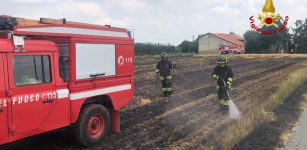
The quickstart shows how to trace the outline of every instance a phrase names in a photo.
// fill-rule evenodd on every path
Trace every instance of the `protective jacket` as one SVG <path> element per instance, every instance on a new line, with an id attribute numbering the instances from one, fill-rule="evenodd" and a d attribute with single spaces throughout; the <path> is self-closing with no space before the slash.
<path id="1" fill-rule="evenodd" d="M 161 59 L 163 60 L 160 60 L 156 66 L 157 72 L 161 73 L 160 74 L 160 77 L 166 77 L 171 76 L 171 69 L 173 69 L 173 65 L 172 64 L 169 60 L 165 59 L 166 60 Z"/>
<path id="2" fill-rule="evenodd" d="M 230 83 L 231 84 L 233 80 L 234 76 L 232 70 L 229 66 L 225 65 L 226 66 L 222 67 L 219 65 L 217 65 L 214 70 L 212 74 L 212 76 L 217 76 L 217 82 L 218 86 L 226 86 L 227 83 Z"/>

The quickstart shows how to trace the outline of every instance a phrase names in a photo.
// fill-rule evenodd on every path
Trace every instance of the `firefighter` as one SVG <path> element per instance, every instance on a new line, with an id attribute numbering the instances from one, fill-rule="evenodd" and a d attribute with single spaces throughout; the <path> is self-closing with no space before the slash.
<path id="1" fill-rule="evenodd" d="M 218 97 L 220 109 L 223 112 L 227 112 L 229 109 L 230 98 L 228 93 L 231 87 L 234 76 L 231 68 L 227 65 L 228 61 L 226 57 L 222 56 L 219 56 L 216 61 L 217 65 L 214 69 L 212 76 L 217 82 L 218 93 Z"/>
<path id="2" fill-rule="evenodd" d="M 171 69 L 175 68 L 176 64 L 172 65 L 172 64 L 168 59 L 168 54 L 164 52 L 160 55 L 161 57 L 161 59 L 156 66 L 156 70 L 157 76 L 159 76 L 162 83 L 162 89 L 164 97 L 166 97 L 172 94 L 172 80 Z"/>

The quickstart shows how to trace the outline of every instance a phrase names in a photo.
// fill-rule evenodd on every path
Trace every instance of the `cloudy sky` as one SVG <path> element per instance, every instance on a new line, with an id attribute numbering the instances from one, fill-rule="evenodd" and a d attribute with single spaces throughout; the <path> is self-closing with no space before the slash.
<path id="1" fill-rule="evenodd" d="M 71 21 L 77 21 L 104 25 L 109 24 L 113 26 L 135 30 L 135 38 L 136 42 L 152 42 L 169 43 L 177 45 L 184 40 L 193 40 L 193 34 L 196 38 L 199 34 L 210 32 L 223 32 L 228 33 L 231 31 L 241 35 L 249 29 L 249 17 L 253 15 L 257 16 L 266 0 L 86 0 L 2 0 L 0 3 L 0 14 L 4 14 L 19 17 L 37 19 L 41 17 L 59 18 L 65 18 Z M 274 0 L 275 7 L 277 12 L 284 16 L 288 15 L 290 18 L 290 26 L 294 26 L 293 24 L 295 20 L 307 18 L 307 0 Z"/>

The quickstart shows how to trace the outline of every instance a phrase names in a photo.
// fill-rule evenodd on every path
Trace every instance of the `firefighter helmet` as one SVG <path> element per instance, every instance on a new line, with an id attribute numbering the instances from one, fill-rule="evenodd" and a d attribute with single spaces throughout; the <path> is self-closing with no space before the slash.
<path id="1" fill-rule="evenodd" d="M 168 58 L 168 54 L 166 52 L 162 52 L 164 53 L 161 53 L 160 57 L 161 55 L 161 58 Z"/>
<path id="2" fill-rule="evenodd" d="M 216 63 L 221 65 L 222 64 L 226 64 L 228 61 L 229 60 L 225 57 L 221 55 L 221 56 L 218 57 L 216 61 Z"/>

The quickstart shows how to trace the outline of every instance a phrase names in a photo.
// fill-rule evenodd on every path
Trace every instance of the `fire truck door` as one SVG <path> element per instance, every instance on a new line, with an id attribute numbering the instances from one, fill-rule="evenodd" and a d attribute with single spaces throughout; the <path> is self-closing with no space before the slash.
<path id="1" fill-rule="evenodd" d="M 58 101 L 57 100 L 57 94 L 55 89 L 54 72 L 53 57 L 52 53 L 46 53 L 13 53 L 7 55 L 8 62 L 9 82 L 10 88 L 9 92 L 12 103 L 11 107 L 11 117 L 12 122 L 11 125 L 10 130 L 14 135 L 38 129 L 47 118 L 49 113 L 50 113 Z"/>
<path id="2" fill-rule="evenodd" d="M 0 73 L 1 71 L 0 78 L 0 139 L 8 137 L 8 106 L 7 108 L 8 104 L 7 105 L 8 98 L 6 96 L 5 92 L 5 88 L 6 82 L 5 81 L 6 71 L 4 67 L 4 58 L 2 53 L 0 53 Z"/>

